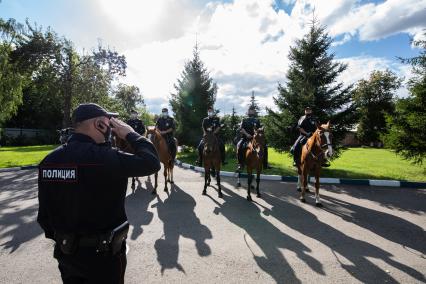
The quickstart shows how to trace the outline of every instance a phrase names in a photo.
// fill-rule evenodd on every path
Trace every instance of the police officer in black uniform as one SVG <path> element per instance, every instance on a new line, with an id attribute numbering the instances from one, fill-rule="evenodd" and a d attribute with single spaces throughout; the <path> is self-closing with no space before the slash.
<path id="1" fill-rule="evenodd" d="M 81 104 L 73 111 L 73 124 L 75 132 L 66 143 L 57 148 L 45 157 L 39 166 L 38 188 L 39 208 L 37 220 L 44 231 L 46 237 L 55 240 L 54 256 L 57 260 L 63 283 L 124 283 L 124 275 L 127 262 L 125 241 L 129 227 L 124 207 L 128 177 L 150 175 L 160 170 L 160 162 L 156 151 L 151 142 L 138 134 L 129 126 L 123 122 L 114 118 L 117 114 L 108 112 L 97 104 Z M 135 155 L 122 152 L 110 146 L 111 131 L 119 137 L 128 141 L 135 151 Z"/>
<path id="2" fill-rule="evenodd" d="M 160 132 L 161 134 L 165 139 L 167 143 L 169 150 L 170 153 L 174 161 L 177 151 L 176 141 L 173 135 L 173 131 L 175 130 L 175 123 L 173 118 L 169 116 L 168 110 L 167 108 L 163 108 L 162 110 L 162 114 L 158 119 L 156 123 L 156 128 L 161 131 Z"/>
<path id="3" fill-rule="evenodd" d="M 297 129 L 301 133 L 290 150 L 291 153 L 293 153 L 293 161 L 294 159 L 293 165 L 295 166 L 299 164 L 300 162 L 302 146 L 303 146 L 316 130 L 319 123 L 316 117 L 314 116 L 310 107 L 305 107 L 305 115 L 301 116 L 298 122 Z M 326 167 L 330 165 L 325 161 L 322 166 Z"/>
<path id="4" fill-rule="evenodd" d="M 243 119 L 240 125 L 240 129 L 241 137 L 237 145 L 237 150 L 238 166 L 237 171 L 242 170 L 244 162 L 244 150 L 248 143 L 252 138 L 254 134 L 254 130 L 262 127 L 260 120 L 256 116 L 256 109 L 254 106 L 250 106 L 247 112 L 248 117 Z M 265 143 L 263 164 L 264 168 L 271 168 L 268 164 L 268 149 Z"/>
<path id="5" fill-rule="evenodd" d="M 205 136 L 208 131 L 212 131 L 216 136 L 219 144 L 219 148 L 221 153 L 221 160 L 223 165 L 227 164 L 226 163 L 225 158 L 225 146 L 220 136 L 218 135 L 221 128 L 220 120 L 217 116 L 213 108 L 209 106 L 208 111 L 208 115 L 207 117 L 203 119 L 202 124 L 203 136 Z M 198 156 L 197 165 L 202 166 L 202 160 L 203 154 L 202 154 L 204 146 L 204 139 L 202 138 L 197 148 L 198 150 Z"/>
<path id="6" fill-rule="evenodd" d="M 130 118 L 126 123 L 134 129 L 134 131 L 141 135 L 144 135 L 146 130 L 144 123 L 138 117 L 138 113 L 136 110 L 132 110 L 130 116 Z"/>

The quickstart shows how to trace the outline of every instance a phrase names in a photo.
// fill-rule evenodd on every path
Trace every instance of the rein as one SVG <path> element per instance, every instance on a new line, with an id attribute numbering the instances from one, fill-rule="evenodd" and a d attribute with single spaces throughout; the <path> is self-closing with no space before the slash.
<path id="1" fill-rule="evenodd" d="M 309 150 L 308 143 L 306 143 L 306 148 L 310 155 L 315 161 L 319 162 L 322 157 L 323 157 L 325 153 L 323 150 L 325 148 L 333 145 L 330 143 L 326 143 L 322 145 L 319 146 L 320 152 L 319 154 L 315 155 L 312 150 L 312 149 L 315 145 L 311 147 L 311 150 Z M 315 142 L 316 139 L 321 139 L 321 137 L 318 133 L 316 138 L 315 136 L 314 144 L 318 144 Z"/>

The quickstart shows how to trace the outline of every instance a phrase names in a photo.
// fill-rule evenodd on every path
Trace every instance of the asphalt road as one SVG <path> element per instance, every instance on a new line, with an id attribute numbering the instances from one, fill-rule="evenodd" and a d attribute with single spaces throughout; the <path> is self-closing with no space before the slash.
<path id="1" fill-rule="evenodd" d="M 126 276 L 126 283 L 365 283 L 426 283 L 426 189 L 385 188 L 350 186 L 323 186 L 321 190 L 324 209 L 315 208 L 313 196 L 308 196 L 306 205 L 299 202 L 294 183 L 271 182 L 261 182 L 262 200 L 253 195 L 254 203 L 246 201 L 245 179 L 242 188 L 234 188 L 235 179 L 223 178 L 223 199 L 218 198 L 215 188 L 208 188 L 208 196 L 201 196 L 203 179 L 198 173 L 177 168 L 175 172 L 176 184 L 168 195 L 162 191 L 163 184 L 161 179 L 158 196 L 151 196 L 152 185 L 147 178 L 142 178 L 134 193 L 129 185 L 126 204 L 129 221 L 132 225 L 128 243 L 130 248 Z M 35 169 L 15 172 L 0 173 L 0 283 L 61 283 L 56 261 L 52 258 L 52 242 L 45 238 L 35 220 L 37 212 L 37 177 Z"/>

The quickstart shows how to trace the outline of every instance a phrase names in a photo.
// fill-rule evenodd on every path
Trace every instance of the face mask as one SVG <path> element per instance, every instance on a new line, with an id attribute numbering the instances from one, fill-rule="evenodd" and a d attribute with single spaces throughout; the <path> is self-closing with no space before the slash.
<path id="1" fill-rule="evenodd" d="M 214 113 L 212 112 L 208 112 L 208 116 L 211 117 L 215 116 L 214 115 Z"/>
<path id="2" fill-rule="evenodd" d="M 162 116 L 164 117 L 168 117 L 168 112 L 162 112 Z"/>

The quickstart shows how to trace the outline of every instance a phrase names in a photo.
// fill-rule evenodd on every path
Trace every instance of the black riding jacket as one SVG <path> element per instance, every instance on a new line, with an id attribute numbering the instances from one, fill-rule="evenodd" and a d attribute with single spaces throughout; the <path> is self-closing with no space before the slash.
<path id="1" fill-rule="evenodd" d="M 88 136 L 81 134 L 73 134 L 67 143 L 57 148 L 45 157 L 39 166 L 38 187 L 39 210 L 37 220 L 44 231 L 47 238 L 54 238 L 54 232 L 86 234 L 94 234 L 109 231 L 126 221 L 125 204 L 128 177 L 149 175 L 157 172 L 160 168 L 159 158 L 153 144 L 133 131 L 127 135 L 126 139 L 131 145 L 135 151 L 135 155 L 123 152 L 109 146 L 97 144 Z"/>
<path id="2" fill-rule="evenodd" d="M 254 131 L 256 128 L 260 128 L 262 127 L 259 119 L 255 117 L 247 117 L 243 119 L 240 125 L 240 129 L 244 129 L 245 131 L 251 135 L 254 135 Z M 246 138 L 244 134 L 242 138 Z"/>
<path id="3" fill-rule="evenodd" d="M 175 123 L 173 118 L 168 116 L 168 117 L 159 117 L 156 123 L 156 127 L 161 131 L 165 131 L 171 128 L 174 130 L 175 128 Z M 166 134 L 166 136 L 170 136 L 171 137 L 173 136 L 173 132 L 169 132 L 171 133 Z"/>
<path id="4" fill-rule="evenodd" d="M 145 126 L 141 120 L 137 118 L 135 119 L 129 119 L 127 122 L 127 124 L 131 126 L 135 131 L 136 132 L 141 135 L 144 135 L 145 131 L 146 131 Z"/>
<path id="5" fill-rule="evenodd" d="M 315 132 L 317 128 L 317 124 L 318 122 L 315 116 L 308 116 L 304 115 L 299 119 L 297 129 L 303 128 L 306 132 L 311 133 Z M 303 135 L 302 133 L 301 135 Z"/>
<path id="6" fill-rule="evenodd" d="M 210 128 L 211 128 L 212 133 L 213 132 L 218 128 L 220 127 L 220 120 L 219 118 L 215 116 L 216 117 L 207 117 L 203 119 L 202 123 L 202 127 L 207 133 L 209 127 Z"/>

